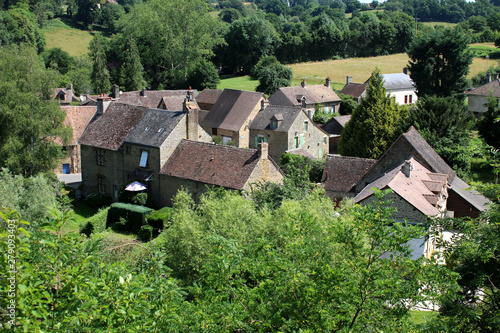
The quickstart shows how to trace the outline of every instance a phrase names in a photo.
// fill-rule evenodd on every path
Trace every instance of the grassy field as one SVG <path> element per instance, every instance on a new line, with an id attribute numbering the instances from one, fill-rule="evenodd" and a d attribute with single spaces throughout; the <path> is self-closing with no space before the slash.
<path id="1" fill-rule="evenodd" d="M 457 25 L 457 23 L 439 22 L 422 22 L 424 25 L 433 27 L 436 26 L 453 27 Z"/>
<path id="2" fill-rule="evenodd" d="M 244 76 L 235 76 L 225 75 L 221 77 L 221 82 L 218 84 L 217 89 L 221 89 L 229 88 L 234 89 L 251 91 L 255 91 L 255 89 L 259 84 L 258 80 L 254 79 L 248 75 Z"/>
<path id="3" fill-rule="evenodd" d="M 46 27 L 42 29 L 46 39 L 46 50 L 54 47 L 58 47 L 67 52 L 72 56 L 80 56 L 88 53 L 88 46 L 93 36 L 93 31 L 85 31 L 70 27 L 59 19 L 53 19 Z"/>

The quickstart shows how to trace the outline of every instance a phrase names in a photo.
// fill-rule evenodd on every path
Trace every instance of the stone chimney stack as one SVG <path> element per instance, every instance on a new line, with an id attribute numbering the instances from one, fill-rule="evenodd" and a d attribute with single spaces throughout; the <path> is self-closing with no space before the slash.
<path id="1" fill-rule="evenodd" d="M 306 82 L 304 78 L 301 83 L 301 86 L 304 88 L 306 86 Z"/>
<path id="2" fill-rule="evenodd" d="M 261 142 L 259 145 L 259 153 L 261 160 L 267 160 L 268 158 L 268 143 L 266 142 Z"/>
<path id="3" fill-rule="evenodd" d="M 401 170 L 406 177 L 409 178 L 411 177 L 411 171 L 413 170 L 413 166 L 410 160 L 406 160 L 401 169 Z"/>
<path id="4" fill-rule="evenodd" d="M 187 139 L 190 140 L 194 141 L 198 141 L 199 131 L 198 133 L 199 121 L 199 109 L 189 109 L 187 112 Z"/>
<path id="5" fill-rule="evenodd" d="M 301 106 L 304 110 L 305 109 L 307 104 L 306 103 L 306 98 L 304 95 L 301 99 Z"/>
<path id="6" fill-rule="evenodd" d="M 69 90 L 73 90 L 73 85 L 74 84 L 70 83 L 69 88 Z"/>
<path id="7" fill-rule="evenodd" d="M 346 79 L 346 85 L 348 85 L 352 83 L 352 76 L 347 76 Z"/>
<path id="8" fill-rule="evenodd" d="M 120 90 L 119 85 L 115 84 L 113 84 L 112 92 L 113 98 L 118 98 L 120 94 Z"/>
<path id="9" fill-rule="evenodd" d="M 190 102 L 194 100 L 194 92 L 191 87 L 190 85 L 188 92 L 187 90 L 187 93 L 186 98 L 188 102 Z"/>
<path id="10" fill-rule="evenodd" d="M 494 80 L 498 80 L 499 78 L 499 74 L 498 73 L 494 73 L 493 76 Z"/>
<path id="11" fill-rule="evenodd" d="M 105 113 L 110 104 L 112 100 L 111 97 L 102 96 L 97 98 L 97 114 L 101 114 Z"/>
<path id="12" fill-rule="evenodd" d="M 330 87 L 331 81 L 331 80 L 328 76 L 325 81 L 325 85 L 326 87 Z"/>
<path id="13" fill-rule="evenodd" d="M 140 96 L 146 97 L 146 88 L 143 88 L 140 93 Z"/>
<path id="14" fill-rule="evenodd" d="M 487 75 L 487 79 L 486 77 L 487 82 L 485 83 L 490 83 L 492 78 L 491 72 L 490 74 L 489 72 Z"/>
<path id="15" fill-rule="evenodd" d="M 403 69 L 403 73 L 407 75 L 408 75 L 408 67 L 404 67 Z"/>
<path id="16" fill-rule="evenodd" d="M 269 105 L 269 100 L 267 98 L 263 98 L 261 101 L 261 111 L 265 110 Z"/>

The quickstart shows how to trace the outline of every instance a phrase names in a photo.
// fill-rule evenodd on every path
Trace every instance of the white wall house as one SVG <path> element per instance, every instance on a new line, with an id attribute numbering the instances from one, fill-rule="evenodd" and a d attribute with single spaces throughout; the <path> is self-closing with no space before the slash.
<path id="1" fill-rule="evenodd" d="M 487 110 L 488 99 L 490 96 L 497 99 L 497 104 L 500 105 L 500 83 L 498 79 L 496 79 L 491 82 L 467 92 L 466 94 L 468 98 L 468 111 L 474 114 L 478 118 L 482 116 Z"/>
<path id="2" fill-rule="evenodd" d="M 387 94 L 395 98 L 396 103 L 400 105 L 411 104 L 416 103 L 418 98 L 416 92 L 414 84 L 409 75 L 405 73 L 395 73 L 393 74 L 380 74 L 383 78 L 384 82 L 384 87 L 386 88 Z M 366 88 L 361 96 L 366 98 Z"/>

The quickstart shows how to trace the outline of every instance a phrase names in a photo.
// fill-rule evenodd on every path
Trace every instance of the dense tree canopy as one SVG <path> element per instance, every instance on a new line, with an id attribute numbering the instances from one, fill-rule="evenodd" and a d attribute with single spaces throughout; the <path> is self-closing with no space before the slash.
<path id="1" fill-rule="evenodd" d="M 56 100 L 52 100 L 55 78 L 54 73 L 47 72 L 43 62 L 37 55 L 34 48 L 18 47 L 20 48 L 0 48 L 0 123 L 2 130 L 0 134 L 0 166 L 8 168 L 16 174 L 22 174 L 27 176 L 53 170 L 61 154 L 61 146 L 55 143 L 56 136 L 68 140 L 71 130 L 63 125 L 65 114 Z"/>
<path id="2" fill-rule="evenodd" d="M 479 133 L 489 145 L 497 149 L 500 149 L 500 108 L 496 98 L 490 97 L 488 104 L 488 108 L 486 114 L 482 117 L 478 123 L 478 127 Z"/>
<path id="3" fill-rule="evenodd" d="M 451 96 L 464 93 L 468 86 L 468 82 L 466 76 L 469 72 L 469 66 L 472 62 L 473 55 L 468 45 L 470 39 L 460 28 L 438 28 L 430 33 L 414 39 L 408 51 L 410 75 L 416 86 L 419 97 L 435 95 L 440 96 Z"/>
<path id="4" fill-rule="evenodd" d="M 383 85 L 383 79 L 377 68 L 372 74 L 367 87 L 367 94 L 353 112 L 351 119 L 346 125 L 341 137 L 339 145 L 339 151 L 342 155 L 369 158 L 379 158 L 385 151 L 403 131 L 403 127 L 408 113 L 397 105 L 393 98 L 386 94 L 386 90 Z"/>

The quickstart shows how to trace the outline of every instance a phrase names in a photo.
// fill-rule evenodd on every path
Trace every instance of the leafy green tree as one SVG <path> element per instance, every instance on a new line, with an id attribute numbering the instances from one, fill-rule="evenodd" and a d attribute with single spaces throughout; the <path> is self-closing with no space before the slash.
<path id="1" fill-rule="evenodd" d="M 152 0 L 135 5 L 128 14 L 122 16 L 121 23 L 123 27 L 123 35 L 117 35 L 114 39 L 121 43 L 126 38 L 131 37 L 135 39 L 145 73 L 144 77 L 153 89 L 160 87 L 172 89 L 177 88 L 186 88 L 186 77 L 191 66 L 201 58 L 213 56 L 213 47 L 222 43 L 220 21 L 209 14 L 206 3 L 201 0 Z"/>
<path id="2" fill-rule="evenodd" d="M 72 129 L 63 125 L 65 114 L 56 100 L 52 100 L 55 78 L 54 74 L 45 70 L 43 62 L 36 53 L 35 49 L 31 48 L 20 47 L 18 48 L 0 48 L 0 55 L 0 116 L 0 123 L 2 127 L 0 134 L 0 167 L 6 167 L 16 174 L 22 174 L 26 176 L 34 175 L 54 169 L 61 153 L 61 147 L 53 140 L 58 137 L 68 141 Z"/>
<path id="3" fill-rule="evenodd" d="M 338 94 L 338 95 L 341 99 L 340 107 L 339 112 L 342 115 L 347 115 L 352 114 L 354 110 L 358 105 L 358 104 L 351 95 L 347 95 L 339 93 Z"/>
<path id="4" fill-rule="evenodd" d="M 111 86 L 110 79 L 110 75 L 107 67 L 107 63 L 105 49 L 104 38 L 101 33 L 96 33 L 94 37 L 91 41 L 89 45 L 89 55 L 92 61 L 92 70 L 91 77 L 93 89 L 94 93 L 100 94 L 102 93 L 106 93 L 110 90 Z"/>
<path id="5" fill-rule="evenodd" d="M 44 60 L 46 68 L 50 68 L 54 69 L 58 71 L 62 74 L 66 74 L 74 64 L 73 58 L 65 51 L 60 48 L 56 47 L 45 51 L 41 54 Z"/>
<path id="6" fill-rule="evenodd" d="M 432 33 L 420 36 L 413 40 L 408 51 L 409 61 L 410 76 L 415 83 L 419 97 L 434 95 L 446 97 L 446 96 L 461 95 L 467 89 L 468 83 L 466 76 L 469 72 L 469 66 L 472 62 L 473 55 L 468 45 L 469 41 L 469 37 L 462 31 L 458 28 L 451 29 L 437 28 Z"/>
<path id="7" fill-rule="evenodd" d="M 235 21 L 243 17 L 242 16 L 242 15 L 237 9 L 233 8 L 223 8 L 218 15 L 221 20 L 230 24 Z"/>
<path id="8" fill-rule="evenodd" d="M 487 144 L 497 149 L 500 149 L 500 108 L 497 104 L 497 99 L 491 96 L 488 101 L 488 107 L 487 111 L 483 117 L 479 120 L 478 125 L 479 134 L 483 137 Z"/>
<path id="9" fill-rule="evenodd" d="M 46 44 L 44 35 L 40 30 L 36 21 L 32 14 L 26 10 L 19 8 L 8 10 L 9 11 L 0 11 L 0 46 L 25 44 L 29 47 L 35 47 L 38 53 L 42 52 Z"/>
<path id="10" fill-rule="evenodd" d="M 91 75 L 92 71 L 92 64 L 88 56 L 86 55 L 82 56 L 73 58 L 74 62 L 74 66 L 71 68 L 69 70 L 65 77 L 67 81 L 59 86 L 67 86 L 71 83 L 76 94 L 84 94 L 91 91 L 92 89 Z"/>
<path id="11" fill-rule="evenodd" d="M 121 16 L 125 14 L 125 9 L 120 5 L 118 5 L 111 3 L 102 8 L 101 13 L 99 19 L 100 22 L 105 28 L 109 33 L 116 33 L 118 29 L 118 21 Z"/>
<path id="12" fill-rule="evenodd" d="M 97 5 L 97 1 L 93 0 L 74 0 L 72 4 L 69 9 L 71 15 L 74 22 L 81 23 L 86 28 L 98 21 L 99 11 Z"/>
<path id="13" fill-rule="evenodd" d="M 146 83 L 143 77 L 143 68 L 136 43 L 133 38 L 129 37 L 125 46 L 124 53 L 124 62 L 121 67 L 121 84 L 125 90 L 130 91 L 135 91 L 140 90 L 146 86 Z"/>
<path id="14" fill-rule="evenodd" d="M 385 151 L 403 131 L 404 123 L 406 121 L 407 113 L 397 105 L 393 98 L 386 94 L 386 90 L 383 85 L 383 79 L 377 68 L 372 74 L 367 87 L 367 97 L 363 98 L 352 114 L 351 120 L 347 123 L 340 140 L 339 147 L 339 151 L 342 155 L 369 158 L 379 158 Z"/>
<path id="15" fill-rule="evenodd" d="M 256 90 L 264 93 L 267 95 L 271 95 L 278 89 L 282 87 L 287 87 L 291 85 L 291 80 L 293 76 L 292 70 L 288 67 L 286 67 L 278 62 L 276 62 L 262 68 L 259 72 L 258 76 L 259 84 L 256 88 Z"/>
<path id="16" fill-rule="evenodd" d="M 196 89 L 216 89 L 218 84 L 220 80 L 217 69 L 213 63 L 205 59 L 201 59 L 195 63 L 189 71 L 188 78 L 188 85 Z"/>

